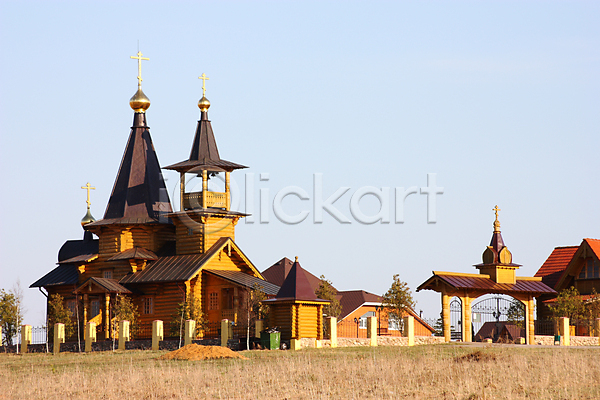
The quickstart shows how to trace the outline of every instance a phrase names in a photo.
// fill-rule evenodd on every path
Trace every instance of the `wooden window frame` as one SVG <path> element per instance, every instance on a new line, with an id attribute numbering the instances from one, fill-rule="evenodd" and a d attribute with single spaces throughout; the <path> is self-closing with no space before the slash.
<path id="1" fill-rule="evenodd" d="M 149 297 L 144 297 L 142 301 L 142 310 L 144 315 L 153 315 L 154 313 L 154 301 L 153 297 L 147 296 Z"/>

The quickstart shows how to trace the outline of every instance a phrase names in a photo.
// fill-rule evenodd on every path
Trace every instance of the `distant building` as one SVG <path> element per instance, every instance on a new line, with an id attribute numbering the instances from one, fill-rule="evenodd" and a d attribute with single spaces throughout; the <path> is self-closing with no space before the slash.
<path id="1" fill-rule="evenodd" d="M 542 282 L 559 292 L 572 286 L 578 290 L 584 300 L 588 300 L 593 291 L 600 292 L 600 239 L 585 238 L 578 246 L 556 247 L 534 276 L 542 278 Z M 546 294 L 537 297 L 537 316 L 539 320 L 551 317 L 551 312 L 548 306 L 556 299 L 556 294 Z"/>

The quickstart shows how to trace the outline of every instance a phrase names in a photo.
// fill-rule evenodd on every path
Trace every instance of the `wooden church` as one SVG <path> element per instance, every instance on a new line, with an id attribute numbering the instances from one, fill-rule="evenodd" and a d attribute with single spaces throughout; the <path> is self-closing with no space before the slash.
<path id="1" fill-rule="evenodd" d="M 149 326 L 153 320 L 173 321 L 178 305 L 192 298 L 200 301 L 205 320 L 216 323 L 223 319 L 240 321 L 248 290 L 258 285 L 269 296 L 275 296 L 280 288 L 266 281 L 258 270 L 235 242 L 235 226 L 246 214 L 230 210 L 230 172 L 247 167 L 221 159 L 208 115 L 210 104 L 205 95 L 207 77 L 203 73 L 203 95 L 198 104 L 200 114 L 189 158 L 165 168 L 180 172 L 180 211 L 173 211 L 147 123 L 146 113 L 151 103 L 141 89 L 141 61 L 146 59 L 138 52 L 138 81 L 138 89 L 129 102 L 134 111 L 133 124 L 103 219 L 95 220 L 90 213 L 88 184 L 88 211 L 82 222 L 84 239 L 67 241 L 59 251 L 58 266 L 30 286 L 44 288 L 48 296 L 57 293 L 65 298 L 66 306 L 85 323 L 92 320 L 98 324 L 98 338 L 110 338 L 113 305 L 117 296 L 128 294 L 138 307 L 140 326 Z M 224 192 L 208 191 L 208 181 L 220 175 L 224 181 Z M 186 183 L 192 179 L 202 179 L 201 192 L 186 191 Z"/>

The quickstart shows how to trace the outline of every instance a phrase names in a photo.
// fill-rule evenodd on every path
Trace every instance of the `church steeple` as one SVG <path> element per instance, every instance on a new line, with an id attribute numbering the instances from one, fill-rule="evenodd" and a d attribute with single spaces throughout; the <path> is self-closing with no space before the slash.
<path id="1" fill-rule="evenodd" d="M 521 265 L 512 263 L 512 255 L 505 244 L 500 231 L 500 223 L 498 217 L 498 212 L 501 211 L 496 204 L 493 210 L 495 213 L 495 220 L 493 224 L 494 228 L 490 245 L 483 251 L 482 258 L 483 263 L 474 266 L 479 269 L 481 274 L 489 274 L 490 278 L 499 283 L 515 283 L 516 279 L 516 271 Z"/>
<path id="2" fill-rule="evenodd" d="M 90 226 L 113 224 L 133 224 L 164 223 L 171 224 L 165 214 L 172 212 L 170 201 L 157 156 L 155 151 L 147 124 L 145 111 L 149 108 L 150 102 L 141 89 L 141 61 L 150 59 L 142 57 L 142 53 L 138 52 L 137 56 L 130 57 L 138 60 L 138 89 L 130 101 L 130 105 L 135 112 L 130 134 L 103 220 L 92 223 Z"/>
<path id="3" fill-rule="evenodd" d="M 247 167 L 221 159 L 219 153 L 211 123 L 208 117 L 208 110 L 210 103 L 206 96 L 206 80 L 210 80 L 204 73 L 198 78 L 203 80 L 203 95 L 198 104 L 201 114 L 197 127 L 189 159 L 164 168 L 180 172 L 180 212 L 189 209 L 218 209 L 229 211 L 230 207 L 230 193 L 229 182 L 230 172 Z M 225 193 L 211 192 L 212 196 L 208 194 L 208 178 L 220 172 L 225 172 Z M 185 173 L 194 174 L 202 178 L 202 192 L 185 193 Z"/>

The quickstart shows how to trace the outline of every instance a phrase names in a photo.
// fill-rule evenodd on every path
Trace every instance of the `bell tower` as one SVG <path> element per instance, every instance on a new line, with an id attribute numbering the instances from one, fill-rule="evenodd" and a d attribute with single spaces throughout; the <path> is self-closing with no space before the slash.
<path id="1" fill-rule="evenodd" d="M 179 212 L 169 214 L 176 226 L 176 254 L 196 254 L 205 252 L 219 239 L 223 237 L 235 238 L 234 228 L 240 218 L 247 215 L 231 210 L 231 194 L 230 175 L 232 171 L 248 167 L 225 160 L 220 157 L 211 123 L 208 117 L 208 110 L 211 106 L 210 102 L 206 97 L 206 80 L 210 79 L 204 73 L 199 77 L 203 82 L 202 89 L 203 95 L 198 104 L 200 115 L 189 158 L 164 168 L 180 172 L 180 203 Z M 209 179 L 223 179 L 224 192 L 209 190 Z M 193 178 L 201 178 L 201 191 L 186 190 Z"/>

